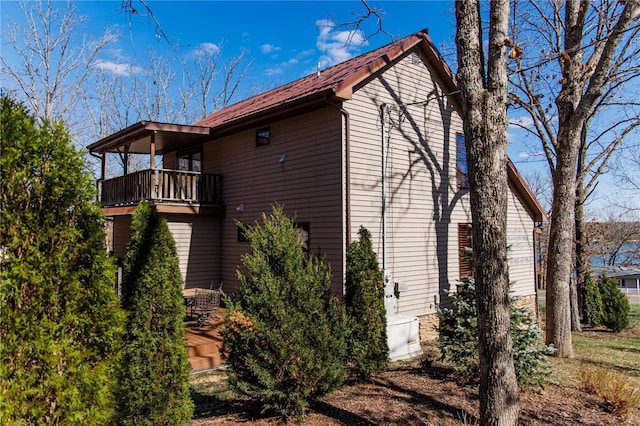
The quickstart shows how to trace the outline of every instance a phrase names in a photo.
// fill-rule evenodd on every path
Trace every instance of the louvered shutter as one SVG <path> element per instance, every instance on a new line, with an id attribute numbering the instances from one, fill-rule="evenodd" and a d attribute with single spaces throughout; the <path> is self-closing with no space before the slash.
<path id="1" fill-rule="evenodd" d="M 471 224 L 467 223 L 460 223 L 458 226 L 458 239 L 459 261 L 460 279 L 468 278 L 473 278 L 474 274 L 472 258 L 472 231 Z"/>

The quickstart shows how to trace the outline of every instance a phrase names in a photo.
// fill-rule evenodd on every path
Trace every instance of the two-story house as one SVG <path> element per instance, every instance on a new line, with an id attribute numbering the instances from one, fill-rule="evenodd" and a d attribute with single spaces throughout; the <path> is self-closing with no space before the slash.
<path id="1" fill-rule="evenodd" d="M 388 282 L 391 313 L 419 317 L 424 336 L 432 333 L 438 307 L 461 279 L 470 275 L 470 213 L 466 161 L 459 94 L 454 76 L 424 30 L 352 59 L 215 112 L 193 125 L 140 122 L 90 145 L 89 150 L 102 156 L 101 200 L 105 214 L 114 220 L 114 255 L 123 257 L 130 231 L 131 214 L 140 200 L 145 198 L 167 219 L 177 245 L 185 287 L 207 287 L 223 282 L 226 293 L 237 291 L 236 270 L 248 245 L 235 222 L 252 223 L 279 202 L 298 224 L 309 252 L 322 252 L 333 269 L 333 293 L 342 295 L 346 248 L 363 225 L 372 233 L 374 246 Z M 526 304 L 535 305 L 535 227 L 545 219 L 545 213 L 512 163 L 508 165 L 509 186 L 508 231 L 512 292 Z M 105 180 L 105 157 L 116 155 L 147 154 L 150 168 Z"/>

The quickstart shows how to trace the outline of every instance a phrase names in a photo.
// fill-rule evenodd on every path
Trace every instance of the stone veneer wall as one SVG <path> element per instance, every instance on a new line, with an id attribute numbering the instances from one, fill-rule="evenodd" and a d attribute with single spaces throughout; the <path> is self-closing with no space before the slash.
<path id="1" fill-rule="evenodd" d="M 429 341 L 438 340 L 438 332 L 437 328 L 439 325 L 440 319 L 438 314 L 434 313 L 434 314 L 423 315 L 418 317 L 419 323 L 419 337 L 421 341 Z"/>
<path id="2" fill-rule="evenodd" d="M 439 339 L 437 327 L 439 326 L 440 319 L 439 315 L 434 313 L 417 317 L 419 320 L 419 337 L 421 341 L 431 341 Z M 527 306 L 538 318 L 538 313 L 536 299 L 536 294 L 523 296 L 516 300 L 516 306 Z"/>
<path id="3" fill-rule="evenodd" d="M 516 300 L 515 304 L 519 307 L 528 307 L 534 314 L 536 318 L 539 318 L 538 307 L 536 298 L 537 298 L 536 294 L 531 295 L 522 296 Z"/>

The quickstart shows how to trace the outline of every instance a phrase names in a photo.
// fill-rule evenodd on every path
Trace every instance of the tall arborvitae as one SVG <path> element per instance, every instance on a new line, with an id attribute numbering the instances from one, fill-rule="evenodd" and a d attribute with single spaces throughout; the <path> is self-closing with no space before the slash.
<path id="1" fill-rule="evenodd" d="M 619 332 L 628 327 L 629 323 L 630 304 L 627 298 L 618 287 L 618 280 L 605 276 L 600 280 L 599 285 L 603 308 L 602 315 L 602 324 L 611 329 L 615 332 Z"/>
<path id="2" fill-rule="evenodd" d="M 388 349 L 386 333 L 386 319 L 384 303 L 384 290 L 383 275 L 371 242 L 371 233 L 362 226 L 359 231 L 359 240 L 348 245 L 346 257 L 346 287 L 345 302 L 351 325 L 351 335 L 349 349 L 349 355 L 353 370 L 359 376 L 363 378 L 368 376 L 385 368 L 388 356 Z"/>
<path id="3" fill-rule="evenodd" d="M 583 304 L 584 322 L 593 326 L 602 324 L 603 310 L 603 304 L 598 283 L 594 281 L 590 273 L 586 271 L 582 288 L 583 294 Z"/>
<path id="4" fill-rule="evenodd" d="M 228 355 L 228 363 L 234 373 L 231 383 L 234 389 L 259 401 L 265 411 L 274 411 L 285 417 L 302 417 L 310 401 L 341 386 L 346 375 L 345 359 L 346 353 L 346 318 L 338 301 L 330 297 L 331 270 L 320 258 L 304 254 L 292 220 L 287 218 L 281 206 L 275 206 L 271 215 L 263 214 L 263 223 L 242 227 L 250 243 L 249 252 L 242 257 L 244 268 L 238 274 L 241 286 L 240 303 L 231 307 L 224 333 L 225 348 Z"/>
<path id="5" fill-rule="evenodd" d="M 95 186 L 80 153 L 72 146 L 69 134 L 61 123 L 39 123 L 18 103 L 2 94 L 0 120 L 0 139 L 2 145 L 0 191 L 1 206 L 0 259 L 0 420 L 1 424 L 107 424 L 114 416 L 113 387 L 122 319 L 114 289 L 115 269 L 105 250 L 104 219 L 96 202 Z"/>
<path id="6" fill-rule="evenodd" d="M 120 425 L 174 425 L 187 423 L 192 418 L 193 406 L 190 398 L 189 381 L 190 367 L 184 340 L 185 332 L 184 323 L 185 309 L 182 297 L 182 280 L 174 241 L 165 220 L 145 202 L 139 205 L 132 218 L 132 232 L 125 259 L 122 289 L 122 304 L 127 313 L 125 340 L 123 348 L 123 360 L 120 378 Z"/>

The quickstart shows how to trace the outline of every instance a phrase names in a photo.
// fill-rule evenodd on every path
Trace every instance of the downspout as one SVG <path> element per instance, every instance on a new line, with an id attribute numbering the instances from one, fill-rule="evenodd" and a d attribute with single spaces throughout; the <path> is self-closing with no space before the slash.
<path id="1" fill-rule="evenodd" d="M 345 158 L 346 156 L 345 165 L 345 194 L 346 226 L 347 244 L 351 242 L 351 217 L 350 188 L 350 114 L 342 106 L 338 106 L 330 101 L 327 95 L 327 103 L 339 111 L 345 117 Z"/>
<path id="2" fill-rule="evenodd" d="M 335 108 L 341 113 L 345 120 L 345 181 L 344 185 L 345 191 L 345 231 L 346 235 L 345 248 L 351 241 L 351 223 L 350 182 L 350 114 L 341 106 L 337 106 L 335 103 L 331 102 L 328 94 L 326 100 L 329 105 Z M 343 295 L 345 294 L 344 279 L 343 280 Z M 347 257 L 343 255 L 343 260 Z M 346 271 L 346 264 L 344 268 Z"/>
<path id="3" fill-rule="evenodd" d="M 386 229 L 386 168 L 387 164 L 386 139 L 386 134 L 385 121 L 387 114 L 387 104 L 383 103 L 380 107 L 381 113 L 381 127 L 382 149 L 382 177 L 381 186 L 382 190 L 381 199 L 381 207 L 382 247 L 382 268 L 385 275 L 385 283 L 387 279 L 387 252 Z"/>

